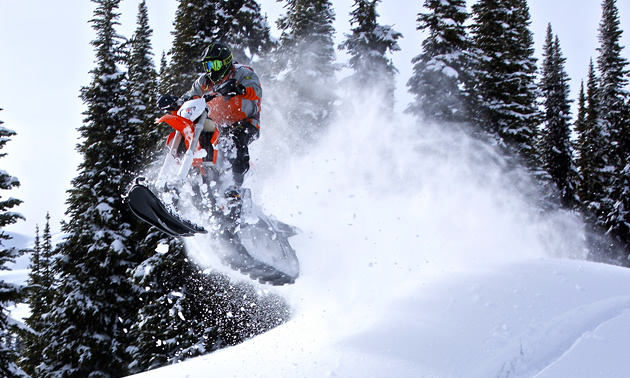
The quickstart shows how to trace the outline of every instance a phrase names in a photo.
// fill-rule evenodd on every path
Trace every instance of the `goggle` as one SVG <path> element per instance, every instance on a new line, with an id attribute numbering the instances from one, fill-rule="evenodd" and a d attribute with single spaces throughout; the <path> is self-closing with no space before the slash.
<path id="1" fill-rule="evenodd" d="M 226 58 L 222 60 L 213 60 L 205 61 L 204 60 L 203 65 L 207 73 L 215 72 L 220 70 L 224 67 L 230 64 L 232 60 L 232 55 L 230 52 L 230 55 Z"/>
<path id="2" fill-rule="evenodd" d="M 217 71 L 221 70 L 223 66 L 223 62 L 220 60 L 212 60 L 214 61 L 210 61 L 204 62 L 204 67 L 207 73 L 208 72 Z"/>

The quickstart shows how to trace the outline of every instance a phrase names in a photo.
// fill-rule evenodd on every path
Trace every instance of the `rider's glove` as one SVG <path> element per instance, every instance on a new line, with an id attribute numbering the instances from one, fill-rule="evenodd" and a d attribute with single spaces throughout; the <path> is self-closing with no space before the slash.
<path id="1" fill-rule="evenodd" d="M 215 88 L 215 91 L 226 97 L 231 97 L 244 94 L 246 89 L 243 85 L 238 83 L 236 79 L 229 79 L 224 83 Z"/>
<path id="2" fill-rule="evenodd" d="M 203 97 L 206 102 L 210 101 L 215 98 L 219 96 L 219 94 L 215 93 L 206 93 L 208 94 L 204 94 Z"/>
<path id="3" fill-rule="evenodd" d="M 167 111 L 171 111 L 179 109 L 178 98 L 172 95 L 161 95 L 158 99 L 156 103 L 157 107 L 162 110 Z"/>

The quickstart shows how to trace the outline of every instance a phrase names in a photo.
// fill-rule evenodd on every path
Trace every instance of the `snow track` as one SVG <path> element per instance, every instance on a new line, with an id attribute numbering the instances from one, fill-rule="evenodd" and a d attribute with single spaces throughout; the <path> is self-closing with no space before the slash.
<path id="1" fill-rule="evenodd" d="M 625 314 L 630 308 L 630 296 L 620 296 L 604 299 L 590 304 L 582 305 L 560 314 L 547 321 L 530 323 L 524 333 L 515 339 L 519 341 L 519 345 L 515 344 L 502 351 L 498 351 L 494 360 L 499 360 L 509 356 L 514 356 L 511 360 L 507 360 L 498 374 L 480 374 L 476 376 L 494 376 L 503 378 L 524 377 L 533 377 L 564 356 L 578 343 L 591 336 L 596 329 L 606 323 L 614 321 Z"/>

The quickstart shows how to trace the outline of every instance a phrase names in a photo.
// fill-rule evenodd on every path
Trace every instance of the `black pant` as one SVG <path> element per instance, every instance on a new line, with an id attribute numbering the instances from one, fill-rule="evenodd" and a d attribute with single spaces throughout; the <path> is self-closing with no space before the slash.
<path id="1" fill-rule="evenodd" d="M 236 153 L 234 154 L 227 150 L 228 161 L 232 167 L 232 171 L 235 184 L 241 186 L 244 180 L 244 174 L 249 170 L 250 166 L 249 162 L 250 160 L 248 145 L 259 137 L 259 129 L 250 123 L 245 121 L 241 121 L 233 125 L 227 129 L 227 136 L 232 137 L 234 148 Z M 213 148 L 211 141 L 213 133 L 203 131 L 199 139 L 200 146 L 208 152 L 203 161 L 212 161 L 213 153 Z"/>
<path id="2" fill-rule="evenodd" d="M 244 180 L 244 174 L 250 169 L 250 159 L 248 145 L 259 137 L 259 129 L 250 123 L 245 121 L 241 121 L 233 126 L 230 130 L 229 133 L 234 143 L 234 147 L 236 151 L 235 157 L 228 158 L 228 160 L 232 166 L 232 170 L 235 184 L 241 186 Z M 233 156 L 235 154 L 228 154 Z"/>

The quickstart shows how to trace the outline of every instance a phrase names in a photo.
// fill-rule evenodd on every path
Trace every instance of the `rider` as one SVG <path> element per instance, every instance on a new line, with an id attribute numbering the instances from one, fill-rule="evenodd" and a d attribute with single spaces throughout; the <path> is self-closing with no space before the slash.
<path id="1" fill-rule="evenodd" d="M 210 141 L 214 128 L 214 124 L 219 125 L 224 133 L 233 140 L 233 151 L 227 151 L 226 157 L 231 166 L 234 184 L 226 193 L 226 197 L 238 196 L 239 190 L 243 183 L 245 174 L 249 169 L 249 154 L 248 145 L 258 138 L 261 106 L 262 88 L 258 77 L 252 68 L 235 62 L 231 50 L 226 44 L 215 42 L 209 44 L 201 56 L 201 61 L 205 74 L 201 75 L 192 85 L 191 89 L 182 96 L 180 102 L 193 98 L 198 98 L 218 92 L 219 96 L 212 97 L 208 102 L 209 117 L 212 122 L 207 122 L 205 129 L 200 138 L 200 146 L 210 152 L 211 145 Z M 158 101 L 158 106 L 165 110 L 172 110 L 177 98 L 164 94 Z"/>
<path id="2" fill-rule="evenodd" d="M 201 57 L 201 62 L 206 73 L 198 78 L 193 84 L 191 89 L 182 97 L 187 98 L 198 97 L 215 92 L 217 87 L 221 86 L 221 94 L 226 96 L 216 96 L 208 102 L 210 119 L 232 138 L 234 145 L 235 153 L 228 153 L 227 158 L 231 165 L 235 190 L 239 189 L 243 183 L 245 174 L 249 169 L 249 154 L 248 145 L 258 138 L 261 106 L 262 90 L 258 75 L 249 67 L 235 62 L 231 50 L 226 44 L 215 42 L 208 45 Z"/>

